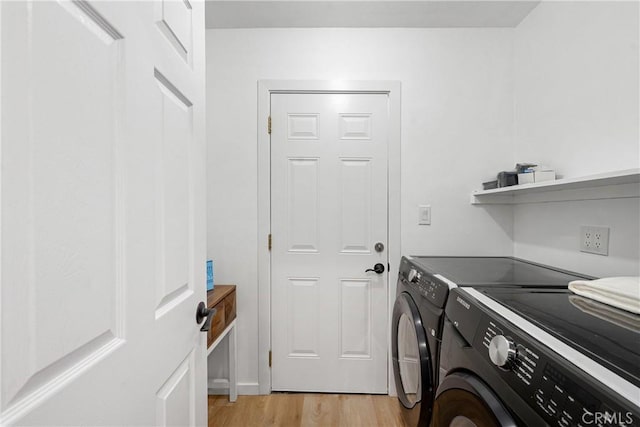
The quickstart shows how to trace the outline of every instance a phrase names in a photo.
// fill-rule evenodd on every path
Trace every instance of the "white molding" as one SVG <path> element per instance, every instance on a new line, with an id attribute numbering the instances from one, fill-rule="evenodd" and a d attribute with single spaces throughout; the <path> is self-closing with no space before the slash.
<path id="1" fill-rule="evenodd" d="M 3 123 L 2 122 L 3 115 L 2 114 L 3 99 L 2 92 L 3 92 L 2 77 L 3 61 L 8 60 L 3 55 L 2 48 L 3 44 L 2 42 L 3 38 L 2 36 L 3 32 L 0 28 L 0 166 L 2 163 L 3 155 L 2 148 L 4 147 L 3 143 L 2 132 Z M 0 260 L 4 259 L 2 255 L 2 224 L 3 198 L 2 187 L 0 184 Z M 3 8 L 6 7 L 7 2 L 0 2 L 0 27 L 2 24 L 2 20 Z M 4 384 L 5 378 L 2 365 L 0 362 L 0 384 Z M 2 262 L 0 262 L 0 290 L 3 286 L 3 282 L 2 277 L 4 277 L 3 272 Z M 2 318 L 2 292 L 0 292 L 0 318 Z M 0 355 L 4 354 L 3 351 L 2 339 L 0 339 Z M 1 420 L 2 415 L 0 415 L 0 425 L 4 425 Z M 2 172 L 1 166 L 0 167 L 0 177 Z M 6 57 L 6 52 L 4 54 Z"/>
<path id="2" fill-rule="evenodd" d="M 267 237 L 270 232 L 270 136 L 267 132 L 267 122 L 270 111 L 270 94 L 275 93 L 379 93 L 388 94 L 389 98 L 388 182 L 388 251 L 391 269 L 388 273 L 388 313 L 387 340 L 389 352 L 388 359 L 388 386 L 389 394 L 396 395 L 393 382 L 390 335 L 390 322 L 396 288 L 396 277 L 401 257 L 400 224 L 401 219 L 400 202 L 401 106 L 401 83 L 397 81 L 355 81 L 341 80 L 319 81 L 283 80 L 260 80 L 257 87 L 258 91 L 257 143 L 258 157 L 258 307 L 259 336 L 258 343 L 258 384 L 259 394 L 269 394 L 271 390 L 271 373 L 268 364 L 268 356 L 271 340 L 270 331 L 271 325 L 270 254 L 267 248 Z M 245 394 L 239 384 L 240 393 Z"/>
<path id="3" fill-rule="evenodd" d="M 210 394 L 224 394 L 219 391 L 229 391 L 230 383 L 228 379 L 220 378 L 212 379 L 214 378 L 209 378 L 207 382 L 207 387 Z"/>
<path id="4" fill-rule="evenodd" d="M 401 82 L 389 82 L 389 107 L 390 111 L 388 155 L 388 242 L 390 270 L 388 280 L 388 320 L 387 325 L 388 365 L 388 393 L 392 396 L 396 396 L 395 382 L 393 372 L 391 325 L 393 308 L 395 301 L 397 280 L 401 257 Z"/>
<path id="5" fill-rule="evenodd" d="M 229 381 L 226 379 L 208 379 L 208 395 L 229 395 Z M 261 394 L 259 390 L 259 384 L 255 382 L 248 382 L 244 383 L 237 383 L 238 395 L 257 395 Z"/>
<path id="6" fill-rule="evenodd" d="M 271 377 L 268 354 L 270 350 L 271 337 L 270 333 L 271 303 L 270 280 L 271 275 L 270 256 L 267 246 L 271 220 L 270 210 L 270 136 L 267 131 L 268 119 L 270 112 L 270 98 L 271 88 L 275 85 L 259 80 L 258 85 L 257 147 L 258 155 L 258 179 L 257 183 L 258 197 L 258 254 L 258 382 L 259 394 L 269 394 L 271 390 Z"/>

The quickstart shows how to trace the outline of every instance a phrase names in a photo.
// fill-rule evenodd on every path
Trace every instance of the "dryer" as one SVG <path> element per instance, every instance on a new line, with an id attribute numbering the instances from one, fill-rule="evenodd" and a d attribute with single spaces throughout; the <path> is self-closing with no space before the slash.
<path id="1" fill-rule="evenodd" d="M 432 420 L 432 427 L 467 426 L 489 427 L 538 426 L 640 426 L 640 315 L 624 311 L 574 295 L 566 289 L 534 288 L 469 288 L 459 287 L 451 292 L 447 305 L 440 364 L 446 373 L 437 391 Z"/>

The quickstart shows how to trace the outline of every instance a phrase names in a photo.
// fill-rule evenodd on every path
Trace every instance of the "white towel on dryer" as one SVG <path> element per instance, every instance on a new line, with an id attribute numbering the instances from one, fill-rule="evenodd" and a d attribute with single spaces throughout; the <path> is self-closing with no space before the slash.
<path id="1" fill-rule="evenodd" d="M 593 280 L 577 280 L 569 283 L 569 289 L 573 292 L 584 297 L 592 299 L 621 309 L 635 313 L 640 314 L 640 277 L 609 277 Z"/>

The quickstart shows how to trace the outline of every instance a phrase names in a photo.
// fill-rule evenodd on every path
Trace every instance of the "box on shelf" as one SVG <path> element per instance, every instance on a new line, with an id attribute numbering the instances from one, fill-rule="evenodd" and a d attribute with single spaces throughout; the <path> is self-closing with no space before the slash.
<path id="1" fill-rule="evenodd" d="M 535 170 L 531 172 L 519 173 L 518 176 L 518 184 L 524 184 L 542 182 L 547 181 L 551 181 L 556 179 L 555 171 L 551 170 Z"/>
<path id="2" fill-rule="evenodd" d="M 214 275 L 213 262 L 212 260 L 208 260 L 206 261 L 207 281 L 207 291 L 213 290 L 214 288 Z"/>
<path id="3" fill-rule="evenodd" d="M 492 180 L 494 181 L 483 182 L 483 190 L 495 189 L 498 188 L 498 181 L 496 180 Z"/>
<path id="4" fill-rule="evenodd" d="M 551 181 L 556 179 L 555 171 L 553 170 L 539 170 L 534 171 L 535 178 L 535 182 Z"/>
<path id="5" fill-rule="evenodd" d="M 503 171 L 498 173 L 497 178 L 497 184 L 498 188 L 510 186 L 518 184 L 518 177 L 516 172 L 512 171 Z"/>
<path id="6" fill-rule="evenodd" d="M 519 173 L 518 176 L 518 184 L 522 184 L 533 183 L 535 182 L 535 172 L 529 172 L 525 173 Z"/>

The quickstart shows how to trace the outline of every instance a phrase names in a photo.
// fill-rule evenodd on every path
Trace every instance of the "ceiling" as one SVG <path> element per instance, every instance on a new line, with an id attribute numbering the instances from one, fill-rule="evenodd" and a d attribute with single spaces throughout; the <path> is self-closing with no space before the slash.
<path id="1" fill-rule="evenodd" d="M 481 0 L 411 0 L 407 1 L 361 0 L 330 1 L 297 0 L 281 1 L 259 0 L 230 0 L 224 1 L 206 0 L 206 28 L 310 28 L 333 27 L 372 28 L 449 28 L 472 27 L 515 27 L 536 7 L 539 1 L 516 0 L 485 1 Z"/>

